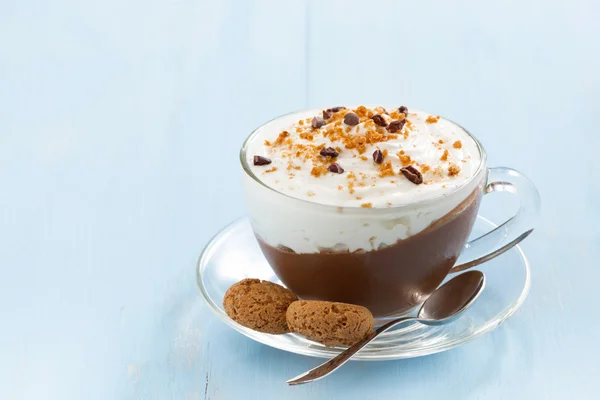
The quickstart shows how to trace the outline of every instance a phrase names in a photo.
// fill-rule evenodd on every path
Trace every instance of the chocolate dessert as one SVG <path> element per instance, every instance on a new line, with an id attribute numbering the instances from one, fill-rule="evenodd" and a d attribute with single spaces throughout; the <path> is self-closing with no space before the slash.
<path id="1" fill-rule="evenodd" d="M 460 126 L 444 118 L 405 107 L 373 107 L 357 106 L 309 110 L 283 116 L 260 127 L 248 138 L 241 152 L 245 194 L 252 226 L 264 255 L 282 282 L 302 299 L 341 302 L 361 305 L 369 309 L 377 318 L 404 313 L 422 302 L 443 280 L 463 249 L 476 217 L 486 178 L 484 154 L 478 142 Z"/>
<path id="2" fill-rule="evenodd" d="M 261 249 L 280 280 L 301 299 L 310 300 L 323 300 L 362 305 L 371 311 L 375 317 L 404 313 L 420 303 L 439 286 L 456 261 L 467 239 L 477 215 L 481 194 L 478 189 L 455 209 L 423 231 L 386 247 L 369 251 L 339 252 L 323 250 L 318 253 L 296 253 L 291 249 L 282 247 L 274 248 L 258 238 Z"/>

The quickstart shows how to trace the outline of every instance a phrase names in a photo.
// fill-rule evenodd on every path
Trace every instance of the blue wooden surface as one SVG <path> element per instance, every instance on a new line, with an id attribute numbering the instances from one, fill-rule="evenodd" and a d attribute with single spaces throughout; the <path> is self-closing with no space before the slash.
<path id="1" fill-rule="evenodd" d="M 53 2 L 2 0 L 0 6 L 0 399 L 262 399 L 469 398 L 473 399 L 594 398 L 600 389 L 598 307 L 600 297 L 596 283 L 600 278 L 600 207 L 598 116 L 600 112 L 600 5 L 597 1 L 409 2 L 391 1 L 210 1 L 108 0 L 93 2 L 58 0 Z M 475 133 L 487 148 L 491 165 L 508 165 L 524 172 L 538 185 L 543 201 L 543 221 L 523 247 L 533 266 L 533 288 L 521 311 L 493 333 L 452 351 L 419 359 L 376 363 L 353 362 L 331 377 L 311 385 L 287 388 L 283 381 L 316 364 L 315 359 L 288 354 L 250 341 L 216 321 L 199 297 L 194 282 L 194 266 L 200 250 L 218 229 L 244 213 L 236 151 L 250 130 L 270 118 L 291 110 L 340 103 L 400 103 L 452 117 Z M 497 219 L 503 217 L 502 202 L 486 199 L 483 212 Z"/>

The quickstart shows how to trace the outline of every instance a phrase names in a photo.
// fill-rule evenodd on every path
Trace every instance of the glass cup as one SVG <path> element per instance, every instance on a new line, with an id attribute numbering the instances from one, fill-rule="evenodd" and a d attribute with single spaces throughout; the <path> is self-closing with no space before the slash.
<path id="1" fill-rule="evenodd" d="M 459 269 L 452 269 L 460 255 L 464 270 L 495 254 L 506 244 L 516 241 L 530 233 L 539 216 L 540 200 L 536 187 L 525 177 L 511 168 L 487 168 L 486 153 L 479 141 L 460 126 L 475 142 L 480 154 L 480 165 L 470 179 L 450 192 L 431 199 L 384 208 L 340 207 L 320 204 L 291 197 L 265 185 L 253 172 L 249 164 L 252 155 L 247 154 L 247 148 L 263 129 L 270 129 L 271 125 L 284 119 L 293 121 L 306 112 L 302 111 L 280 117 L 260 127 L 249 136 L 241 149 L 240 158 L 244 174 L 244 192 L 251 224 L 263 254 L 281 281 L 301 299 L 335 301 L 361 305 L 367 307 L 378 321 L 404 314 L 420 304 L 437 288 L 447 275 Z M 519 197 L 521 207 L 514 216 L 495 229 L 467 243 L 484 193 L 507 191 Z"/>

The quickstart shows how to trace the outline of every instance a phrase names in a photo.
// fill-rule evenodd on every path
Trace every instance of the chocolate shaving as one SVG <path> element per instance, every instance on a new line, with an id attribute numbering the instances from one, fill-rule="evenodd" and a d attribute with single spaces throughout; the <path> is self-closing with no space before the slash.
<path id="1" fill-rule="evenodd" d="M 406 122 L 406 119 L 401 119 L 403 120 L 397 120 L 390 122 L 387 128 L 387 129 L 390 133 L 394 133 L 402 130 L 403 127 Z"/>
<path id="2" fill-rule="evenodd" d="M 330 108 L 329 110 L 330 110 L 335 113 L 336 112 L 338 112 L 346 108 L 346 107 L 341 106 L 337 106 L 337 107 Z"/>
<path id="3" fill-rule="evenodd" d="M 339 152 L 335 149 L 331 147 L 329 147 L 321 149 L 319 154 L 322 156 L 327 157 L 327 156 L 335 158 L 336 157 L 339 155 Z"/>
<path id="4" fill-rule="evenodd" d="M 322 128 L 321 127 L 326 124 L 325 123 L 324 119 L 318 116 L 316 116 L 312 119 L 311 126 L 314 129 Z"/>
<path id="5" fill-rule="evenodd" d="M 405 106 L 400 106 L 398 110 L 401 113 L 405 113 L 403 114 L 408 115 L 408 108 Z"/>
<path id="6" fill-rule="evenodd" d="M 382 164 L 384 160 L 384 158 L 383 154 L 380 150 L 376 150 L 373 154 L 373 158 L 374 162 L 378 164 Z"/>
<path id="7" fill-rule="evenodd" d="M 417 185 L 423 183 L 423 176 L 414 166 L 410 165 L 405 167 L 401 168 L 401 172 L 408 180 Z"/>
<path id="8" fill-rule="evenodd" d="M 332 117 L 333 113 L 334 112 L 330 109 L 326 109 L 328 110 L 323 110 L 322 115 L 322 117 L 325 121 L 326 120 Z"/>
<path id="9" fill-rule="evenodd" d="M 357 114 L 350 112 L 344 116 L 344 123 L 351 126 L 355 126 L 359 124 L 360 120 Z"/>
<path id="10" fill-rule="evenodd" d="M 344 172 L 344 170 L 339 164 L 335 163 L 334 163 L 330 165 L 329 164 L 328 170 L 331 172 L 340 174 Z"/>
<path id="11" fill-rule="evenodd" d="M 380 126 L 385 127 L 388 125 L 384 118 L 379 114 L 375 114 L 377 115 L 373 115 L 372 119 L 376 125 Z"/>
<path id="12" fill-rule="evenodd" d="M 273 162 L 269 159 L 265 157 L 257 155 L 256 154 L 253 158 L 253 162 L 255 166 L 259 166 L 271 164 L 269 163 Z"/>

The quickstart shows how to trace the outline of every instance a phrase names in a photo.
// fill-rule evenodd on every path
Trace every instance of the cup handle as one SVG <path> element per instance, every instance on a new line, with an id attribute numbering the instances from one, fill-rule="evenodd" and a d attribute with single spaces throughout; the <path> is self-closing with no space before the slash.
<path id="1" fill-rule="evenodd" d="M 508 250 L 528 236 L 533 230 L 539 220 L 541 205 L 539 193 L 533 183 L 527 178 L 516 170 L 504 167 L 488 169 L 488 182 L 483 194 L 495 192 L 506 191 L 518 197 L 520 202 L 519 208 L 516 214 L 495 229 L 467 243 L 459 258 L 459 264 L 450 270 L 450 274 L 463 271 L 497 256 Z"/>

